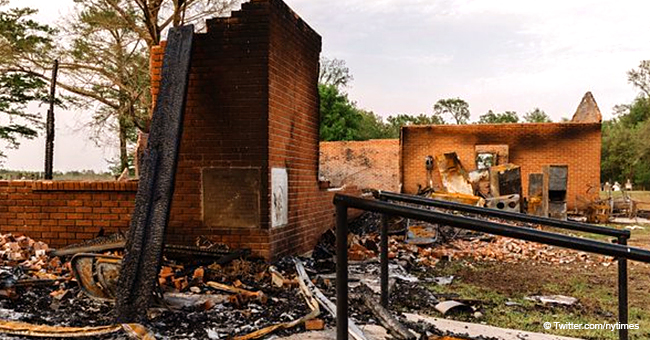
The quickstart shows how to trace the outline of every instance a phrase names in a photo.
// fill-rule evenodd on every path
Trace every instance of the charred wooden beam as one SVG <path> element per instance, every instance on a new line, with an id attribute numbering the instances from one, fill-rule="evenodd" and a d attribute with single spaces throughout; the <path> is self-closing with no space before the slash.
<path id="1" fill-rule="evenodd" d="M 55 126 L 54 107 L 55 103 L 56 87 L 59 63 L 58 60 L 54 60 L 53 64 L 49 98 L 49 108 L 47 112 L 46 125 L 46 136 L 45 159 L 44 180 L 53 180 L 53 166 L 54 148 Z"/>
<path id="2" fill-rule="evenodd" d="M 152 118 L 147 148 L 144 158 L 142 170 L 126 245 L 126 253 L 121 270 L 118 285 L 115 312 L 118 322 L 123 323 L 144 319 L 153 294 L 160 266 L 165 235 L 174 188 L 175 175 L 188 85 L 193 35 L 193 25 L 170 29 L 163 62 L 160 90 Z"/>
<path id="3" fill-rule="evenodd" d="M 385 308 L 375 299 L 372 290 L 365 285 L 361 285 L 359 289 L 365 306 L 375 315 L 381 324 L 383 326 L 389 331 L 391 335 L 400 340 L 413 340 L 417 337 L 405 327 Z"/>

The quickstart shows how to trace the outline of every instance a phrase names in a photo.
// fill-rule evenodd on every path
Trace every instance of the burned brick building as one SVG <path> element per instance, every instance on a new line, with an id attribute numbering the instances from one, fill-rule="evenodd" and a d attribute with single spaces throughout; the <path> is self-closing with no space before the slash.
<path id="1" fill-rule="evenodd" d="M 412 126 L 402 127 L 400 149 L 400 182 L 404 193 L 416 193 L 419 187 L 426 187 L 428 179 L 425 158 L 455 151 L 466 171 L 476 170 L 479 156 L 486 153 L 497 155 L 497 164 L 510 163 L 520 166 L 523 196 L 528 197 L 528 184 L 529 174 L 542 173 L 545 166 L 568 166 L 568 173 L 566 184 L 566 203 L 569 209 L 575 208 L 581 196 L 586 198 L 597 196 L 600 189 L 601 129 L 601 115 L 590 93 L 586 93 L 572 121 L 560 123 L 490 124 Z M 439 175 L 435 171 L 432 180 L 435 188 L 441 184 Z"/>
<path id="2" fill-rule="evenodd" d="M 256 254 L 269 258 L 310 250 L 322 232 L 333 225 L 334 215 L 331 191 L 320 189 L 318 177 L 319 137 L 319 96 L 317 88 L 321 37 L 281 0 L 252 0 L 228 17 L 207 20 L 207 32 L 195 35 L 192 53 L 190 76 L 173 200 L 167 236 L 169 243 L 191 244 L 201 234 L 233 247 L 249 248 Z M 21 232 L 59 247 L 94 237 L 100 229 L 110 232 L 127 229 L 138 183 L 100 182 L 76 182 L 0 181 L 0 232 Z M 156 95 L 165 45 L 152 50 L 152 93 Z"/>

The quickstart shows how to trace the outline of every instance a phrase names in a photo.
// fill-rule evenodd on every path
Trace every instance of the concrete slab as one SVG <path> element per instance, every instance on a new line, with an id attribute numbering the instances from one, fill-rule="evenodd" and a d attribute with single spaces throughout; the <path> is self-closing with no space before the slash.
<path id="1" fill-rule="evenodd" d="M 517 330 L 501 328 L 479 324 L 463 322 L 414 314 L 404 313 L 407 319 L 414 322 L 423 321 L 431 324 L 442 331 L 457 335 L 466 335 L 470 337 L 476 337 L 481 336 L 487 338 L 492 338 L 502 340 L 519 340 L 523 339 L 530 340 L 581 340 L 577 338 L 566 337 L 547 334 L 529 332 Z"/>
<path id="2" fill-rule="evenodd" d="M 272 339 L 281 340 L 336 340 L 336 328 L 329 328 L 321 331 L 313 331 L 295 334 L 287 337 L 278 337 Z M 375 325 L 359 325 L 359 327 L 363 332 L 369 340 L 386 340 L 391 339 L 386 331 L 383 327 Z"/>
<path id="3" fill-rule="evenodd" d="M 432 324 L 441 331 L 446 332 L 452 335 L 465 335 L 471 337 L 479 337 L 503 340 L 582 340 L 578 338 L 567 337 L 502 328 L 478 324 L 451 320 L 415 314 L 405 313 L 403 315 L 410 321 L 416 322 L 421 321 Z M 330 328 L 320 331 L 313 331 L 296 334 L 286 337 L 278 337 L 272 339 L 281 340 L 336 340 L 336 332 L 335 328 Z M 369 340 L 386 340 L 391 339 L 385 328 L 375 325 L 358 325 Z"/>

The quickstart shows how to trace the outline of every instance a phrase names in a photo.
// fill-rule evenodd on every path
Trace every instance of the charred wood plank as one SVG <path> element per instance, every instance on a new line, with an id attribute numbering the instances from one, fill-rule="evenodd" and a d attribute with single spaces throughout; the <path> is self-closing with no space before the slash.
<path id="1" fill-rule="evenodd" d="M 121 270 L 118 285 L 115 312 L 118 322 L 123 323 L 144 319 L 153 294 L 156 280 L 159 271 L 165 235 L 174 188 L 174 182 L 188 85 L 193 35 L 193 25 L 170 29 L 163 61 L 161 85 L 152 118 L 147 148 L 144 158 L 142 170 L 126 245 L 126 253 Z"/>
<path id="2" fill-rule="evenodd" d="M 386 309 L 375 299 L 372 290 L 365 285 L 361 285 L 359 288 L 364 305 L 376 316 L 379 321 L 390 333 L 394 337 L 401 340 L 415 340 L 416 336 L 405 327 Z"/>

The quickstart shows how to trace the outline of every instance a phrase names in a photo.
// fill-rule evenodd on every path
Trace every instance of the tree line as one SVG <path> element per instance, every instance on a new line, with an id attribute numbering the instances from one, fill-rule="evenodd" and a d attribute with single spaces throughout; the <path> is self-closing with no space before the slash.
<path id="1" fill-rule="evenodd" d="M 149 62 L 150 48 L 160 43 L 165 29 L 193 22 L 200 31 L 206 17 L 225 13 L 234 8 L 241 0 L 75 0 L 73 10 L 55 25 L 47 25 L 34 20 L 35 8 L 10 7 L 9 0 L 0 0 L 0 139 L 9 147 L 18 147 L 21 139 L 35 137 L 45 128 L 40 112 L 27 109 L 30 102 L 47 102 L 53 60 L 59 60 L 58 87 L 63 90 L 57 97 L 56 104 L 59 108 L 78 109 L 93 112 L 85 127 L 97 144 L 104 145 L 112 141 L 119 146 L 119 155 L 112 163 L 111 170 L 117 174 L 132 164 L 132 152 L 138 131 L 148 132 L 151 104 Z M 361 109 L 348 96 L 346 89 L 353 78 L 343 60 L 322 58 L 319 82 L 321 125 L 320 140 L 363 140 L 399 137 L 400 128 L 405 125 L 438 124 L 470 124 L 469 104 L 461 98 L 439 99 L 428 113 L 398 113 L 384 119 L 370 110 Z M 603 122 L 602 157 L 602 181 L 623 181 L 629 179 L 639 185 L 650 187 L 650 61 L 642 61 L 638 68 L 627 72 L 628 80 L 640 93 L 631 103 L 615 106 L 613 118 Z M 479 117 L 475 123 L 551 122 L 549 116 L 542 109 L 536 108 L 520 116 L 514 111 L 497 112 L 489 111 Z M 0 158 L 5 156 L 0 149 Z"/>
<path id="2" fill-rule="evenodd" d="M 431 114 L 396 114 L 384 119 L 371 111 L 360 108 L 348 96 L 345 91 L 353 78 L 344 61 L 324 58 L 321 61 L 321 71 L 319 87 L 321 102 L 320 112 L 321 116 L 320 139 L 326 141 L 346 141 L 393 138 L 399 138 L 400 128 L 405 125 L 454 124 L 469 124 L 470 113 L 468 103 L 459 98 L 440 99 L 433 105 Z M 629 179 L 634 184 L 643 188 L 650 188 L 650 60 L 641 62 L 637 69 L 628 71 L 628 81 L 640 91 L 638 95 L 631 103 L 614 106 L 614 118 L 602 122 L 601 181 L 618 182 L 623 183 Z M 520 117 L 515 111 L 495 112 L 491 110 L 479 117 L 475 124 L 515 123 L 540 123 L 553 121 L 544 111 L 537 107 Z M 562 121 L 569 120 L 563 117 Z"/>
<path id="3" fill-rule="evenodd" d="M 323 57 L 321 61 L 321 67 L 319 79 L 320 107 L 321 120 L 320 131 L 320 138 L 324 141 L 344 141 L 378 139 L 399 138 L 400 128 L 405 125 L 456 124 L 468 124 L 470 119 L 469 103 L 460 98 L 454 98 L 440 99 L 433 105 L 431 113 L 408 114 L 404 113 L 389 116 L 385 119 L 371 111 L 359 108 L 355 102 L 348 97 L 346 89 L 354 78 L 343 60 L 335 59 L 330 59 Z M 489 111 L 480 117 L 476 123 L 481 124 L 511 123 L 526 122 L 530 123 L 551 122 L 550 118 L 542 109 L 536 108 L 523 115 L 521 122 L 518 114 L 514 111 L 497 112 Z"/>
<path id="4" fill-rule="evenodd" d="M 650 60 L 641 61 L 636 69 L 630 70 L 627 74 L 629 83 L 633 85 L 640 93 L 631 103 L 614 106 L 614 117 L 603 122 L 602 128 L 601 177 L 602 182 L 608 181 L 612 184 L 615 180 L 622 184 L 629 179 L 636 187 L 650 188 Z"/>

